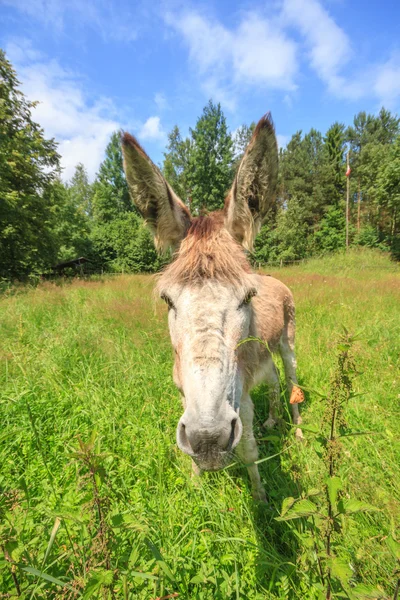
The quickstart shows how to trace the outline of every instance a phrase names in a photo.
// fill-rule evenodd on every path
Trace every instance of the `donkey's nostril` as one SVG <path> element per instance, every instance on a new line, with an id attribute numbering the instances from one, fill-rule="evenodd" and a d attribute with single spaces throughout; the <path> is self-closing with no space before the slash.
<path id="1" fill-rule="evenodd" d="M 227 447 L 228 452 L 231 448 L 232 448 L 235 437 L 235 429 L 237 420 L 236 418 L 231 420 L 231 430 L 229 439 Z"/>
<path id="2" fill-rule="evenodd" d="M 182 451 L 189 455 L 195 455 L 186 432 L 186 428 L 185 424 L 181 421 L 178 425 L 176 437 L 178 446 Z"/>
<path id="3" fill-rule="evenodd" d="M 231 424 L 231 434 L 230 436 L 228 449 L 234 449 L 238 444 L 241 438 L 242 432 L 242 424 L 240 418 L 236 418 L 232 419 Z"/>

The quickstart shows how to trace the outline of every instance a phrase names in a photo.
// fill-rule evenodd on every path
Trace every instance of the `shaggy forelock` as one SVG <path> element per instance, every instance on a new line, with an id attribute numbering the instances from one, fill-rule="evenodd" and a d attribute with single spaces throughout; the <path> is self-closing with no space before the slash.
<path id="1" fill-rule="evenodd" d="M 198 217 L 194 219 L 186 237 L 182 242 L 174 260 L 164 271 L 160 276 L 157 286 L 159 290 L 175 285 L 196 284 L 201 284 L 207 281 L 215 280 L 221 283 L 233 284 L 237 287 L 248 287 L 248 280 L 251 275 L 251 269 L 242 248 L 224 227 L 224 218 L 222 213 L 212 213 L 211 215 Z"/>

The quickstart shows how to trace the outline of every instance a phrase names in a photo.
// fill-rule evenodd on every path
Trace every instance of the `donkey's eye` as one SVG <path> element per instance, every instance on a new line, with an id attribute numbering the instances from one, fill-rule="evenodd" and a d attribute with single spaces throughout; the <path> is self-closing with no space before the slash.
<path id="1" fill-rule="evenodd" d="M 258 292 L 254 289 L 250 289 L 252 290 L 249 290 L 241 303 L 240 302 L 239 308 L 243 307 L 244 305 L 248 305 L 251 301 L 251 300 L 257 293 Z"/>
<path id="2" fill-rule="evenodd" d="M 175 307 L 170 297 L 167 295 L 163 293 L 162 295 L 161 293 L 161 299 L 164 300 L 167 305 L 169 309 L 175 309 Z"/>

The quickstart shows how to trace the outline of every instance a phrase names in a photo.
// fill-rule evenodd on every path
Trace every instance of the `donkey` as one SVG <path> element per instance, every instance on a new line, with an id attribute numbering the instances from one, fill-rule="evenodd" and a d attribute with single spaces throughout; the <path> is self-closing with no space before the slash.
<path id="1" fill-rule="evenodd" d="M 240 459 L 247 465 L 254 499 L 266 500 L 256 463 L 258 453 L 253 431 L 253 404 L 249 394 L 252 387 L 266 379 L 270 388 L 270 409 L 266 427 L 273 427 L 277 421 L 280 394 L 278 374 L 271 355 L 276 350 L 281 354 L 289 393 L 297 382 L 294 348 L 295 328 L 295 309 L 292 294 L 286 286 L 272 277 L 253 273 L 242 248 L 250 250 L 264 218 L 274 206 L 278 171 L 278 152 L 275 131 L 271 117 L 268 113 L 258 123 L 237 171 L 232 187 L 225 200 L 224 209 L 205 216 L 193 217 L 133 136 L 124 132 L 122 139 L 125 173 L 131 197 L 153 233 L 157 248 L 162 250 L 168 247 L 176 248 L 175 258 L 158 278 L 157 291 L 168 306 L 168 322 L 175 359 L 173 373 L 174 381 L 182 395 L 184 412 L 178 423 L 176 437 L 179 448 L 193 458 L 194 472 L 218 470 L 226 466 L 235 448 Z M 294 425 L 300 425 L 301 421 L 297 404 L 292 404 Z M 262 338 L 267 344 L 256 341 L 240 342 L 250 337 Z M 301 428 L 296 428 L 296 436 L 301 438 Z"/>

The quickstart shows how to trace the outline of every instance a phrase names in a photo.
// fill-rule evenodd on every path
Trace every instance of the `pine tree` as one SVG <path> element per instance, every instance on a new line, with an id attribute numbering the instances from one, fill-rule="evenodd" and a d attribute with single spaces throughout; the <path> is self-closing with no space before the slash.
<path id="1" fill-rule="evenodd" d="M 103 269 L 130 272 L 147 271 L 152 272 L 158 269 L 162 262 L 158 258 L 149 231 L 143 226 L 143 220 L 131 201 L 123 168 L 122 152 L 119 133 L 115 132 L 111 135 L 111 140 L 106 149 L 106 157 L 100 166 L 98 175 L 93 185 L 94 190 L 93 199 L 93 224 L 91 228 L 90 237 L 92 253 L 91 257 L 96 264 Z"/>
<path id="2" fill-rule="evenodd" d="M 233 137 L 233 143 L 234 159 L 233 168 L 234 174 L 238 166 L 251 139 L 255 129 L 256 124 L 253 121 L 249 126 L 245 124 L 239 126 L 235 133 Z"/>
<path id="3" fill-rule="evenodd" d="M 96 221 L 101 222 L 108 222 L 126 212 L 136 212 L 134 206 L 130 199 L 128 188 L 123 169 L 123 160 L 119 132 L 114 132 L 106 149 L 106 155 L 104 161 L 101 163 L 98 174 L 93 186 L 93 215 Z"/>
<path id="4" fill-rule="evenodd" d="M 15 73 L 4 52 L 0 50 L 0 277 L 12 278 L 24 276 L 32 272 L 42 272 L 54 260 L 56 252 L 56 241 L 52 233 L 54 222 L 54 200 L 51 195 L 45 193 L 59 172 L 59 157 L 55 140 L 46 140 L 40 126 L 32 120 L 31 112 L 37 103 L 27 100 L 19 88 L 19 83 Z"/>
<path id="5" fill-rule="evenodd" d="M 324 187 L 325 167 L 323 141 L 321 133 L 312 128 L 309 133 L 302 137 L 302 132 L 300 131 L 293 135 L 286 148 L 281 154 L 281 180 L 280 184 L 281 202 L 286 208 L 291 199 L 296 199 L 302 207 L 301 214 L 310 228 L 314 227 L 323 215 L 326 209 L 326 196 Z"/>
<path id="6" fill-rule="evenodd" d="M 327 192 L 329 195 L 329 203 L 338 206 L 344 198 L 345 182 L 344 155 L 344 146 L 345 140 L 344 125 L 337 122 L 335 122 L 328 130 L 324 138 L 327 168 L 326 176 L 327 184 Z"/>
<path id="7" fill-rule="evenodd" d="M 387 220 L 386 226 L 386 230 L 392 252 L 395 257 L 400 261 L 400 229 L 399 225 L 400 221 L 400 134 L 390 148 L 386 160 L 378 172 L 376 184 L 376 193 L 379 206 L 385 211 Z"/>
<path id="8" fill-rule="evenodd" d="M 220 104 L 216 105 L 210 100 L 197 122 L 195 129 L 191 131 L 193 142 L 188 168 L 188 180 L 191 190 L 191 209 L 194 214 L 204 211 L 210 211 L 222 208 L 225 196 L 232 180 L 233 148 L 233 143 L 227 127 L 226 120 L 221 108 Z"/>
<path id="9" fill-rule="evenodd" d="M 391 144 L 400 132 L 400 118 L 394 116 L 383 107 L 377 116 L 368 114 L 364 111 L 360 111 L 354 118 L 353 122 L 353 126 L 348 127 L 346 133 L 346 137 L 350 144 L 351 149 L 355 156 L 361 151 L 362 147 L 369 143 Z"/>
<path id="10" fill-rule="evenodd" d="M 175 126 L 168 135 L 167 152 L 164 153 L 163 173 L 166 178 L 180 198 L 189 205 L 190 191 L 190 187 L 188 179 L 188 169 L 192 145 L 190 138 L 182 139 L 178 126 Z"/>
<path id="11" fill-rule="evenodd" d="M 93 187 L 89 182 L 87 171 L 82 163 L 79 163 L 75 168 L 74 174 L 69 183 L 68 187 L 71 200 L 75 207 L 81 211 L 85 215 L 89 218 L 92 218 L 93 214 Z"/>
<path id="12" fill-rule="evenodd" d="M 354 116 L 353 125 L 347 128 L 346 135 L 350 145 L 350 163 L 352 172 L 351 189 L 351 196 L 356 197 L 360 203 L 359 208 L 361 228 L 366 227 L 369 241 L 374 239 L 378 245 L 390 236 L 390 225 L 385 222 L 386 218 L 385 213 L 381 211 L 381 203 L 378 198 L 377 177 L 381 169 L 386 162 L 391 146 L 400 133 L 400 119 L 382 107 L 378 116 L 368 114 L 363 111 Z M 360 239 L 364 236 L 361 230 L 359 234 Z M 375 234 L 371 235 L 372 230 Z"/>

